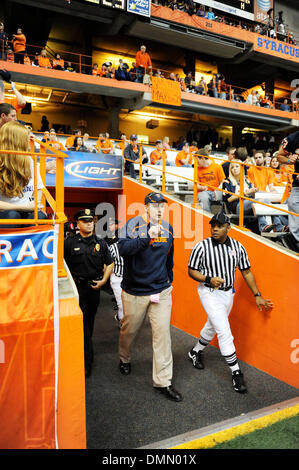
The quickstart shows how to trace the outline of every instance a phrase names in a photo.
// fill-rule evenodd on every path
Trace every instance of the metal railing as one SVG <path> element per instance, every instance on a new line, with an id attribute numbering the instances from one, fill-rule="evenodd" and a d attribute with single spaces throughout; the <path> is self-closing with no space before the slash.
<path id="1" fill-rule="evenodd" d="M 74 72 L 90 75 L 93 75 L 93 60 L 92 56 L 63 50 L 55 50 L 47 45 L 44 47 L 28 44 L 26 46 L 26 54 L 29 58 L 31 64 L 37 62 L 35 65 L 38 65 L 38 61 L 36 54 L 41 52 L 44 48 L 49 54 L 49 58 L 53 61 L 55 54 L 59 54 L 64 61 L 64 71 L 70 72 L 73 68 Z M 246 104 L 243 96 L 249 90 L 227 83 L 225 83 L 226 88 L 223 92 L 219 84 L 217 87 L 217 98 L 221 97 L 221 93 L 223 99 L 233 102 L 237 101 L 242 104 Z M 280 99 L 275 98 L 275 94 L 267 93 L 262 93 L 269 96 L 271 102 L 270 109 L 278 109 L 286 97 L 289 100 L 290 112 L 298 114 L 298 102 L 292 101 L 290 96 L 284 96 Z M 173 72 L 156 67 L 148 71 L 151 75 L 155 75 L 161 71 L 164 79 L 168 79 Z M 199 83 L 196 84 L 193 77 L 191 87 L 184 82 L 185 77 L 179 76 L 178 81 L 182 79 L 184 83 L 181 83 L 181 91 L 191 88 L 193 90 L 199 86 Z M 205 82 L 203 92 L 196 91 L 197 94 L 213 97 L 212 89 L 208 87 L 208 83 Z M 111 60 L 111 76 L 103 78 L 115 79 L 115 73 L 119 65 L 115 60 Z M 5 54 L 4 45 L 3 40 L 1 45 L 2 59 L 9 60 Z M 131 81 L 135 82 L 136 73 L 131 71 L 131 80 L 127 80 L 121 79 L 121 81 Z M 98 67 L 99 74 L 93 76 L 101 76 L 101 67 Z M 205 75 L 204 71 L 197 71 L 197 73 Z M 261 105 L 265 111 L 269 107 Z M 120 55 L 119 59 L 123 58 Z M 236 91 L 233 94 L 232 90 Z M 224 99 L 223 94 L 226 94 Z M 254 88 L 258 88 L 258 85 Z"/>
<path id="2" fill-rule="evenodd" d="M 245 167 L 256 166 L 245 163 L 236 161 L 240 166 L 240 194 L 233 193 L 219 187 L 215 187 L 211 184 L 208 185 L 215 190 L 231 195 L 239 197 L 239 214 L 238 227 L 243 230 L 249 230 L 244 227 L 244 201 L 247 200 L 253 203 L 262 205 L 269 208 L 278 210 L 284 214 L 289 215 L 299 216 L 298 214 L 288 210 L 249 197 L 244 194 L 245 171 Z M 170 171 L 166 170 L 166 158 L 163 154 L 162 161 L 162 167 L 156 165 L 154 169 L 162 173 L 162 178 L 161 191 L 163 194 L 167 194 L 166 187 L 166 175 L 170 175 L 178 177 L 183 180 L 193 183 L 193 200 L 192 207 L 196 208 L 200 207 L 197 201 L 198 188 L 197 187 L 199 183 L 198 178 L 198 172 L 197 157 L 194 158 L 194 175 L 193 179 L 183 176 L 175 174 Z M 124 158 L 125 160 L 139 165 L 139 182 L 143 183 L 142 167 L 152 168 L 152 165 L 142 163 L 142 146 L 140 145 L 139 161 L 135 159 L 135 161 Z M 196 155 L 214 160 L 214 156 L 200 155 Z M 262 167 L 262 170 L 268 171 L 268 167 Z M 223 162 L 231 162 L 231 161 L 223 158 Z M 281 170 L 273 170 L 278 173 L 282 173 Z M 292 175 L 299 175 L 299 173 L 292 172 Z"/>
<path id="3" fill-rule="evenodd" d="M 64 267 L 64 223 L 68 220 L 64 212 L 64 159 L 67 158 L 67 155 L 43 142 L 36 139 L 34 139 L 35 142 L 45 147 L 51 151 L 51 155 L 39 152 L 25 152 L 10 150 L 0 150 L 0 154 L 28 155 L 33 158 L 34 166 L 34 215 L 33 219 L 30 219 L 30 225 L 45 225 L 58 224 L 59 226 L 58 245 L 58 257 L 57 261 L 58 271 L 58 277 L 64 277 L 67 275 Z M 44 210 L 46 207 L 47 202 L 53 211 L 52 219 L 38 219 L 38 212 L 37 178 L 37 163 L 38 156 L 40 159 L 40 174 L 45 186 L 42 190 L 43 196 L 42 202 Z M 55 200 L 46 187 L 46 159 L 50 157 L 56 159 L 56 185 Z M 1 228 L 1 224 L 10 225 L 28 225 L 28 219 L 0 219 L 0 230 Z"/>

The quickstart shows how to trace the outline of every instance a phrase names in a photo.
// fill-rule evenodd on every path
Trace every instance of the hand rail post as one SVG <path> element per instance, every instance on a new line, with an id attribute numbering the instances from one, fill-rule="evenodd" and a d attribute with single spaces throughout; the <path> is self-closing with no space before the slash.
<path id="1" fill-rule="evenodd" d="M 139 182 L 142 183 L 142 146 L 140 143 L 139 156 L 139 165 L 140 163 L 139 170 Z"/>
<path id="2" fill-rule="evenodd" d="M 244 228 L 244 198 L 243 200 L 244 193 L 244 189 L 245 175 L 244 164 L 240 165 L 240 189 L 239 208 L 239 226 L 241 229 Z"/>
<path id="3" fill-rule="evenodd" d="M 162 193 L 164 194 L 166 190 L 165 189 L 166 177 L 165 173 L 166 169 L 166 154 L 163 150 L 162 155 Z"/>
<path id="4" fill-rule="evenodd" d="M 198 164 L 197 157 L 198 156 L 194 155 L 194 177 L 193 194 L 193 206 L 194 208 L 197 207 L 197 193 L 198 175 Z"/>

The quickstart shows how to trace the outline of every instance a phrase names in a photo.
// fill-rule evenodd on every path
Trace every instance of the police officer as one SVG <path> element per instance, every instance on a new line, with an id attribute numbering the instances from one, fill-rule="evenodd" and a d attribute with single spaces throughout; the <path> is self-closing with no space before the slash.
<path id="1" fill-rule="evenodd" d="M 108 281 L 113 269 L 113 262 L 107 245 L 105 241 L 98 238 L 94 233 L 94 211 L 89 209 L 85 209 L 75 213 L 75 219 L 79 233 L 72 237 L 66 239 L 64 246 L 64 254 L 65 260 L 70 270 L 77 287 L 79 296 L 79 304 L 83 314 L 84 338 L 85 376 L 90 376 L 93 362 L 93 354 L 92 337 L 95 317 L 100 301 L 100 288 Z"/>

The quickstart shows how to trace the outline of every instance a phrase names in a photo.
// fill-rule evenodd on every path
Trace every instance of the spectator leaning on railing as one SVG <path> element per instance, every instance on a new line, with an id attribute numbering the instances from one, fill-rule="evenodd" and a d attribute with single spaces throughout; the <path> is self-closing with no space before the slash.
<path id="1" fill-rule="evenodd" d="M 26 37 L 23 33 L 22 29 L 18 28 L 16 34 L 13 34 L 13 39 L 14 59 L 15 63 L 25 64 L 24 63 L 24 55 L 26 51 Z"/>
<path id="2" fill-rule="evenodd" d="M 4 24 L 2 23 L 0 23 L 0 60 L 6 60 L 7 56 L 8 44 L 9 38 L 8 34 L 4 31 Z"/>
<path id="3" fill-rule="evenodd" d="M 141 83 L 143 83 L 143 79 L 145 72 L 147 69 L 151 70 L 152 68 L 152 63 L 149 55 L 146 51 L 146 46 L 142 45 L 136 55 L 136 82 Z"/>
<path id="4" fill-rule="evenodd" d="M 1 175 L 0 184 L 0 219 L 34 219 L 34 164 L 32 158 L 27 155 L 5 154 L 0 154 L 0 171 Z M 29 152 L 29 138 L 30 132 L 26 127 L 15 121 L 11 121 L 3 125 L 0 130 L 0 150 L 22 151 Z M 37 182 L 38 208 L 41 209 L 40 200 L 41 202 L 43 184 L 39 172 L 39 168 L 37 165 Z M 24 227 L 24 225 L 8 225 L 1 225 L 1 228 L 11 228 Z M 38 211 L 38 218 L 43 219 L 47 219 L 47 215 L 42 211 Z"/>

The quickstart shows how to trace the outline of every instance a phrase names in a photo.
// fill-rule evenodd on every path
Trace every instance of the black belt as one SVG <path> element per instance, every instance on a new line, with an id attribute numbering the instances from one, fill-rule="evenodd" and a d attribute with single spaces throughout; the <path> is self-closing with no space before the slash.
<path id="1" fill-rule="evenodd" d="M 78 285 L 79 285 L 83 287 L 86 286 L 91 286 L 93 282 L 93 280 L 92 279 L 80 278 L 74 278 L 74 280 L 77 286 Z"/>
<path id="2" fill-rule="evenodd" d="M 227 291 L 228 291 L 232 289 L 232 286 L 228 286 L 230 287 L 221 288 L 221 287 L 216 290 Z M 215 289 L 213 288 L 215 287 L 210 284 L 204 284 L 205 287 L 211 288 Z"/>

